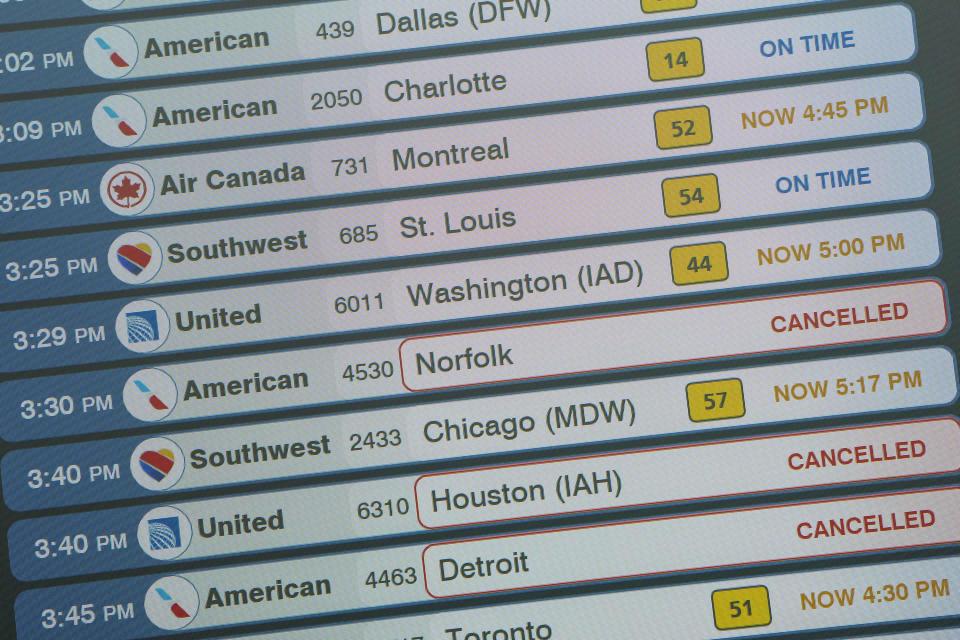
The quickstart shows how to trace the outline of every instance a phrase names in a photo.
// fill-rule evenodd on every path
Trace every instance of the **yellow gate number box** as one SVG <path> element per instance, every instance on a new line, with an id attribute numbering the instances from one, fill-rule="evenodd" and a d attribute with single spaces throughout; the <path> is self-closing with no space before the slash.
<path id="1" fill-rule="evenodd" d="M 745 402 L 742 381 L 736 378 L 690 383 L 686 388 L 688 414 L 692 422 L 703 422 L 715 420 L 742 417 L 745 413 Z"/>
<path id="2" fill-rule="evenodd" d="M 721 208 L 718 179 L 715 174 L 698 175 L 666 179 L 662 181 L 662 190 L 665 215 L 669 217 L 676 217 L 714 213 L 718 212 Z"/>
<path id="3" fill-rule="evenodd" d="M 697 0 L 641 0 L 641 8 L 646 13 L 652 13 L 664 11 L 670 11 L 697 7 Z"/>
<path id="4" fill-rule="evenodd" d="M 702 44 L 700 38 L 689 38 L 676 40 L 651 43 L 647 45 L 646 50 L 649 77 L 653 81 L 659 81 L 683 78 L 701 77 L 705 72 Z"/>
<path id="5" fill-rule="evenodd" d="M 711 144 L 713 140 L 709 107 L 703 106 L 696 106 L 685 108 L 659 111 L 654 114 L 655 129 L 657 144 L 660 149 L 670 149 Z"/>
<path id="6" fill-rule="evenodd" d="M 670 249 L 670 258 L 673 281 L 676 285 L 686 285 L 727 280 L 728 274 L 727 256 L 724 243 L 720 242 L 674 247 Z"/>
<path id="7" fill-rule="evenodd" d="M 736 629 L 769 625 L 772 619 L 768 591 L 766 587 L 762 585 L 735 589 L 713 591 L 712 599 L 715 627 L 720 630 Z"/>

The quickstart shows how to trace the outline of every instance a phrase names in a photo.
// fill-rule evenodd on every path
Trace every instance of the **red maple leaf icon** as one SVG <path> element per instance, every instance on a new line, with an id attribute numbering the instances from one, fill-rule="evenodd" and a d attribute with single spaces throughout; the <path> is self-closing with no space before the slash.
<path id="1" fill-rule="evenodd" d="M 140 191 L 143 185 L 132 182 L 128 176 L 124 176 L 124 177 L 120 184 L 112 187 L 116 195 L 116 200 L 126 200 L 126 206 L 131 206 L 130 201 L 133 199 L 140 199 Z"/>

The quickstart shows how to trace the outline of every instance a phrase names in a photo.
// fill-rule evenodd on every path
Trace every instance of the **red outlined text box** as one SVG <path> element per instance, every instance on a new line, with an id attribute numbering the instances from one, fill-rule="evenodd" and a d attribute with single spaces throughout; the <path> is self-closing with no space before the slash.
<path id="1" fill-rule="evenodd" d="M 568 528 L 431 544 L 422 551 L 425 591 L 434 599 L 534 589 L 690 571 L 696 571 L 960 543 L 960 486 L 935 489 L 760 507 Z M 506 560 L 513 566 L 533 567 L 537 575 L 528 579 L 516 579 L 526 571 L 500 572 L 508 578 L 478 583 L 474 589 L 440 584 L 451 581 L 436 576 L 432 566 L 456 561 L 452 554 L 485 561 L 491 552 L 513 557 Z M 818 524 L 832 520 L 848 523 L 851 534 L 812 538 Z M 534 556 L 519 563 L 518 559 L 529 551 Z"/>
<path id="2" fill-rule="evenodd" d="M 402 383 L 407 390 L 414 392 L 687 362 L 942 334 L 949 324 L 945 286 L 936 279 L 910 281 L 755 298 L 627 313 L 451 333 L 404 339 L 398 347 Z M 488 376 L 484 367 L 430 372 L 420 387 L 411 381 L 410 367 L 423 356 L 412 351 L 425 343 L 424 351 L 436 348 L 465 353 L 464 345 L 476 355 L 495 342 L 506 343 L 510 358 L 517 357 L 522 366 L 509 375 L 494 366 Z M 787 331 L 791 316 L 822 312 L 822 320 L 833 324 L 813 329 Z M 876 318 L 893 313 L 888 305 L 907 305 L 907 316 L 879 322 Z M 836 324 L 842 314 L 845 324 Z M 597 366 L 585 366 L 592 359 Z"/>
<path id="3" fill-rule="evenodd" d="M 418 521 L 423 528 L 434 529 L 646 506 L 669 503 L 886 480 L 960 472 L 960 460 L 954 452 L 960 451 L 960 421 L 951 416 L 943 417 L 755 437 L 568 458 L 426 474 L 417 478 L 414 489 Z M 544 479 L 550 475 L 550 468 L 574 466 L 577 462 L 621 461 L 630 484 L 642 484 L 652 497 L 642 500 L 631 500 L 587 508 L 572 507 L 499 517 L 476 517 L 453 520 L 444 517 L 429 523 L 424 518 L 425 495 L 421 497 L 422 483 L 440 479 L 478 475 L 492 478 L 486 485 L 501 484 L 514 471 L 513 484 L 525 484 L 529 478 L 517 481 L 516 472 L 530 471 L 533 477 Z M 880 449 L 886 457 L 894 453 L 894 442 L 912 442 L 923 441 L 923 454 L 915 458 L 909 447 L 899 453 L 905 457 L 877 459 L 857 464 L 855 446 L 878 446 L 868 451 L 871 457 Z M 838 459 L 848 461 L 823 470 L 797 468 L 805 463 L 805 453 L 832 447 Z M 706 490 L 697 491 L 684 469 L 696 467 Z M 669 484 L 672 476 L 683 486 L 672 495 L 667 491 L 657 492 L 656 484 Z M 910 469 L 895 473 L 890 466 L 901 460 Z M 754 460 L 749 467 L 730 465 L 729 460 Z M 460 510 L 462 514 L 478 514 L 482 510 L 471 506 Z M 768 476 L 781 471 L 783 480 L 774 481 Z M 758 454 L 769 454 L 769 461 L 755 461 Z M 744 490 L 732 490 L 737 483 L 744 484 Z M 769 451 L 764 450 L 764 445 L 773 445 Z M 466 491 L 476 486 L 469 482 Z M 561 504 L 552 499 L 550 504 Z"/>

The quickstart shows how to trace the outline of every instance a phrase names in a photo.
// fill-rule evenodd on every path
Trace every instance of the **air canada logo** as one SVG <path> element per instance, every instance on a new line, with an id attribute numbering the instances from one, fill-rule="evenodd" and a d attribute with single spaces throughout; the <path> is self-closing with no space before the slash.
<path id="1" fill-rule="evenodd" d="M 145 596 L 144 605 L 147 616 L 152 623 L 161 629 L 168 630 L 180 629 L 187 626 L 196 616 L 199 610 L 199 595 L 193 584 L 184 578 L 177 576 L 167 576 L 156 581 L 150 586 Z"/>
<path id="2" fill-rule="evenodd" d="M 117 94 L 106 97 L 97 104 L 92 115 L 92 124 L 94 132 L 103 143 L 113 147 L 129 147 L 138 141 L 146 130 L 147 118 L 145 111 L 138 101 L 127 95 Z"/>
<path id="3" fill-rule="evenodd" d="M 92 72 L 103 78 L 112 79 L 122 78 L 131 72 L 137 62 L 139 54 L 139 49 L 135 39 L 129 32 L 119 26 L 104 26 L 96 29 L 86 40 L 83 51 L 85 62 Z"/>
<path id="4" fill-rule="evenodd" d="M 169 560 L 179 557 L 189 545 L 192 538 L 192 531 L 189 519 L 181 510 L 168 506 L 161 506 L 150 510 L 140 521 L 137 534 L 139 543 L 143 551 L 152 558 L 160 560 Z"/>
<path id="5" fill-rule="evenodd" d="M 118 215 L 127 216 L 133 216 L 144 212 L 152 202 L 155 192 L 154 183 L 151 176 L 147 170 L 137 164 L 125 163 L 113 167 L 105 173 L 100 184 L 100 194 L 101 200 L 110 211 Z"/>
<path id="6" fill-rule="evenodd" d="M 111 271 L 119 280 L 128 284 L 143 284 L 153 279 L 159 271 L 162 263 L 162 251 L 158 242 L 151 236 L 142 232 L 128 232 L 120 235 L 111 245 L 108 251 L 107 261 Z"/>
<path id="7" fill-rule="evenodd" d="M 126 0 L 83 0 L 84 4 L 93 9 L 102 11 L 114 9 L 120 6 Z"/>
<path id="8" fill-rule="evenodd" d="M 177 401 L 177 390 L 173 379 L 166 373 L 159 369 L 142 369 L 129 377 L 123 389 L 123 398 L 126 409 L 134 417 L 143 421 L 160 421 L 173 411 Z"/>
<path id="9" fill-rule="evenodd" d="M 169 334 L 170 328 L 169 318 L 163 308 L 158 304 L 149 300 L 139 300 L 127 304 L 121 310 L 117 317 L 115 328 L 118 339 L 129 350 L 140 353 L 152 352 L 164 344 Z"/>
<path id="10" fill-rule="evenodd" d="M 131 474 L 138 484 L 146 489 L 153 491 L 161 491 L 166 490 L 176 485 L 182 476 L 185 466 L 185 462 L 183 452 L 177 444 L 168 438 L 154 437 L 145 440 L 138 445 L 132 454 L 130 464 Z"/>

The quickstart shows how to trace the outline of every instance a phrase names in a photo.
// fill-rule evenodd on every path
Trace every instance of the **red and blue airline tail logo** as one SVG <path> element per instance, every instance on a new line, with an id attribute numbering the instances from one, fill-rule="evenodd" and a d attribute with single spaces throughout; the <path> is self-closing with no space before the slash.
<path id="1" fill-rule="evenodd" d="M 112 108 L 108 105 L 101 105 L 101 109 L 107 114 L 107 116 L 116 121 L 116 125 L 121 134 L 128 136 L 140 136 L 139 132 L 135 129 Z"/>
<path id="2" fill-rule="evenodd" d="M 189 618 L 192 616 L 163 589 L 155 586 L 156 590 L 161 599 L 170 603 L 170 610 L 174 617 L 181 619 Z"/>
<path id="3" fill-rule="evenodd" d="M 83 54 L 87 66 L 93 73 L 102 78 L 111 79 L 119 79 L 129 74 L 137 64 L 139 57 L 139 45 L 131 33 L 121 27 L 113 25 L 107 25 L 95 29 L 88 37 L 84 45 Z"/>
<path id="4" fill-rule="evenodd" d="M 116 51 L 115 51 L 105 39 L 101 37 L 94 37 L 94 40 L 99 47 L 107 54 L 110 61 L 115 67 L 122 68 L 127 68 L 131 65 Z"/>
<path id="5" fill-rule="evenodd" d="M 188 625 L 196 616 L 200 608 L 199 595 L 191 582 L 179 576 L 167 576 L 155 581 L 147 590 L 144 601 L 145 612 L 150 621 L 160 629 L 169 630 L 181 629 Z"/>
<path id="6" fill-rule="evenodd" d="M 123 399 L 125 407 L 132 416 L 138 419 L 146 421 L 154 421 L 161 420 L 170 414 L 177 404 L 177 389 L 176 384 L 169 374 L 159 369 L 141 369 L 128 378 L 123 390 Z"/>
<path id="7" fill-rule="evenodd" d="M 150 406 L 159 411 L 164 411 L 169 409 L 168 405 L 163 402 L 156 394 L 152 393 L 149 387 L 142 381 L 134 378 L 133 383 L 139 391 L 147 396 Z"/>
<path id="8" fill-rule="evenodd" d="M 92 124 L 94 132 L 99 140 L 109 146 L 116 147 L 128 147 L 140 140 L 147 128 L 147 116 L 141 104 L 135 99 L 129 96 L 121 94 L 116 94 L 105 97 L 96 105 L 92 117 Z"/>

